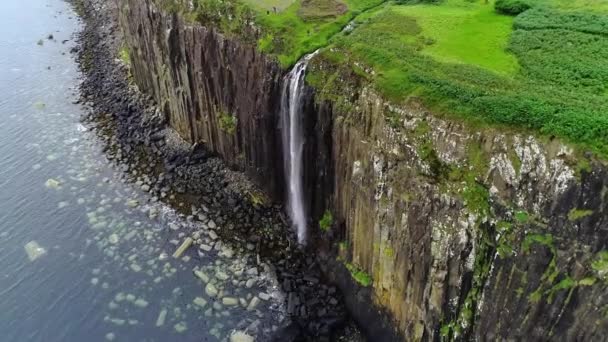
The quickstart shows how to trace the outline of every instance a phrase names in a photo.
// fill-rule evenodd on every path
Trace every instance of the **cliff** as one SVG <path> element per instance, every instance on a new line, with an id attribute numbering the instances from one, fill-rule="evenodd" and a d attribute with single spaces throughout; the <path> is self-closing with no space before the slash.
<path id="1" fill-rule="evenodd" d="M 559 140 L 507 128 L 468 123 L 429 110 L 416 99 L 395 105 L 378 94 L 364 77 L 336 65 L 321 54 L 311 62 L 303 112 L 306 138 L 304 180 L 311 228 L 328 211 L 334 219 L 330 230 L 312 229 L 312 242 L 326 266 L 327 276 L 341 286 L 352 314 L 371 337 L 393 339 L 398 335 L 413 340 L 466 339 L 600 340 L 608 336 L 608 302 L 606 282 L 608 273 L 608 171 L 602 162 Z M 284 180 L 279 113 L 283 69 L 251 46 L 162 10 L 151 0 L 119 0 L 121 21 L 131 56 L 133 78 L 139 88 L 153 96 L 174 128 L 190 143 L 203 143 L 235 167 L 242 169 L 277 201 L 282 201 Z"/>

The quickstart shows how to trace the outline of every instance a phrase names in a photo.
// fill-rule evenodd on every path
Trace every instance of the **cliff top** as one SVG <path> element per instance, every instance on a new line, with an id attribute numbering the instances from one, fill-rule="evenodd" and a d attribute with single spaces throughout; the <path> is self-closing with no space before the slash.
<path id="1" fill-rule="evenodd" d="M 308 79 L 318 88 L 333 92 L 336 97 L 342 85 L 335 79 L 342 79 L 345 67 L 374 86 L 383 96 L 399 104 L 417 98 L 434 111 L 484 124 L 497 124 L 533 130 L 548 136 L 556 136 L 608 157 L 608 0 L 402 0 L 395 2 L 380 0 L 194 0 L 192 12 L 200 23 L 220 28 L 224 33 L 235 35 L 257 45 L 260 50 L 276 57 L 283 67 L 288 68 L 303 55 L 319 48 L 324 48 L 317 58 L 327 63 L 340 65 L 340 68 L 314 68 Z"/>

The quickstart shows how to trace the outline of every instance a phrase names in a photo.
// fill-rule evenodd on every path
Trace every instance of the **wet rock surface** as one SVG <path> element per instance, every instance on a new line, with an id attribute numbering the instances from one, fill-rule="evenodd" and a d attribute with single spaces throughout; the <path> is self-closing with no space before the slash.
<path id="1" fill-rule="evenodd" d="M 74 49 L 85 76 L 81 86 L 81 103 L 89 109 L 89 114 L 84 120 L 96 130 L 104 141 L 106 154 L 140 190 L 150 193 L 150 202 L 161 201 L 169 203 L 191 224 L 181 225 L 173 223 L 168 226 L 175 233 L 174 245 L 196 250 L 197 255 L 202 258 L 211 253 L 230 259 L 243 255 L 245 260 L 236 263 L 237 267 L 230 270 L 231 286 L 255 288 L 262 274 L 271 274 L 277 282 L 275 286 L 278 291 L 272 294 L 262 292 L 249 298 L 241 298 L 224 294 L 222 282 L 229 281 L 229 275 L 220 269 L 209 266 L 194 269 L 193 276 L 204 283 L 204 293 L 209 297 L 220 299 L 212 304 L 203 298 L 196 298 L 193 304 L 203 309 L 211 307 L 218 311 L 223 307 L 241 306 L 247 310 L 254 310 L 262 303 L 274 298 L 280 303 L 277 331 L 264 335 L 253 326 L 240 327 L 267 340 L 276 334 L 276 341 L 307 340 L 321 341 L 339 337 L 340 331 L 355 335 L 356 331 L 349 325 L 341 295 L 336 288 L 324 282 L 316 260 L 296 245 L 294 236 L 283 215 L 282 208 L 268 203 L 260 191 L 248 181 L 243 174 L 229 170 L 222 161 L 199 144 L 190 145 L 168 126 L 165 114 L 155 106 L 151 98 L 140 93 L 127 79 L 130 67 L 115 57 L 121 43 L 121 35 L 116 23 L 114 3 L 100 0 L 84 0 L 75 4 L 84 20 L 85 26 L 79 37 L 79 47 Z M 134 209 L 146 209 L 150 218 L 159 216 L 158 209 L 130 198 L 125 204 Z M 247 341 L 247 334 L 233 334 L 230 340 Z M 157 325 L 164 325 L 166 314 L 158 313 Z M 119 236 L 109 236 L 109 244 L 118 244 Z M 137 298 L 135 305 L 145 308 L 147 301 Z M 134 262 L 130 267 L 136 272 L 141 271 L 141 266 Z M 177 323 L 174 330 L 182 330 L 188 328 Z M 48 186 L 56 186 L 56 182 L 50 182 Z"/>

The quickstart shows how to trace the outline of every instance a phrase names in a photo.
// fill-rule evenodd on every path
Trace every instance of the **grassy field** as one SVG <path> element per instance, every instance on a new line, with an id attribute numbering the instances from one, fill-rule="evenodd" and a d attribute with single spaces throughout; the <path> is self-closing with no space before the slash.
<path id="1" fill-rule="evenodd" d="M 361 63 L 373 69 L 374 74 L 364 74 L 384 96 L 396 102 L 405 102 L 414 97 L 420 99 L 437 112 L 485 124 L 497 124 L 533 130 L 549 136 L 557 136 L 608 157 L 608 15 L 603 12 L 603 5 L 597 2 L 589 9 L 564 2 L 560 0 L 542 0 L 536 3 L 542 4 L 513 17 L 498 14 L 492 11 L 492 0 L 487 6 L 483 1 L 447 0 L 439 4 L 392 5 L 359 18 L 358 28 L 350 34 L 341 36 L 333 41 L 333 49 L 326 49 L 321 58 L 342 63 L 350 63 L 361 75 Z M 337 87 L 329 82 L 335 75 L 313 76 L 308 78 L 319 87 Z"/>
<path id="2" fill-rule="evenodd" d="M 274 11 L 275 9 L 279 12 L 284 10 L 297 0 L 245 0 L 245 2 L 251 6 L 256 9 L 270 11 Z"/>
<path id="3" fill-rule="evenodd" d="M 440 61 L 476 65 L 503 74 L 514 74 L 518 68 L 516 57 L 506 52 L 509 39 L 512 30 L 513 18 L 509 16 L 500 15 L 495 12 L 492 3 L 486 4 L 482 1 L 472 2 L 457 0 L 448 0 L 440 5 L 424 4 L 398 7 L 394 9 L 395 13 L 401 16 L 413 18 L 421 29 L 420 35 L 434 43 L 424 47 L 422 51 Z"/>
<path id="4" fill-rule="evenodd" d="M 325 48 L 319 57 L 336 63 L 336 72 L 348 66 L 358 75 L 369 80 L 385 98 L 398 103 L 417 98 L 436 112 L 483 124 L 496 124 L 535 131 L 547 136 L 557 136 L 608 157 L 608 0 L 495 0 L 504 3 L 525 2 L 525 10 L 497 12 L 494 0 L 399 0 L 392 2 L 381 0 L 194 0 L 194 11 L 187 14 L 203 24 L 220 28 L 223 32 L 257 45 L 260 50 L 276 57 L 284 68 L 289 68 L 305 54 L 320 48 Z M 338 89 L 341 84 L 331 84 L 338 76 L 325 73 L 308 77 L 317 87 Z M 357 25 L 352 32 L 342 32 L 343 28 L 354 18 Z M 362 67 L 372 68 L 373 73 L 366 73 Z M 164 3 L 184 0 L 156 0 Z"/>
<path id="5" fill-rule="evenodd" d="M 279 13 L 270 13 L 264 12 L 258 13 L 257 20 L 265 33 L 259 42 L 259 48 L 264 52 L 275 55 L 284 67 L 288 67 L 294 64 L 302 56 L 328 44 L 329 39 L 341 31 L 355 15 L 367 9 L 381 4 L 384 0 L 368 0 L 322 1 L 297 1 Z"/>

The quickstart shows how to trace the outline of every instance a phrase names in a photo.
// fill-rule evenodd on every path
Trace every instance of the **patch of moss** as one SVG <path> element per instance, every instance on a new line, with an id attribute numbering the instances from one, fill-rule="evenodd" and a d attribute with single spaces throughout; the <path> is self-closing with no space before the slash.
<path id="1" fill-rule="evenodd" d="M 128 65 L 132 64 L 131 63 L 130 54 L 128 47 L 125 45 L 127 44 L 123 44 L 119 50 L 118 56 L 119 54 L 119 59 L 124 63 Z"/>
<path id="2" fill-rule="evenodd" d="M 384 251 L 384 255 L 389 258 L 392 258 L 394 256 L 394 252 L 393 248 L 389 247 L 385 247 Z"/>
<path id="3" fill-rule="evenodd" d="M 371 285 L 373 281 L 372 277 L 367 273 L 362 270 L 358 267 L 350 263 L 345 263 L 346 268 L 348 269 L 351 274 L 351 275 L 356 282 L 365 287 L 367 287 Z"/>
<path id="4" fill-rule="evenodd" d="M 597 280 L 595 277 L 585 277 L 577 282 L 577 285 L 580 286 L 591 286 L 595 284 Z"/>
<path id="5" fill-rule="evenodd" d="M 349 246 L 349 245 L 348 241 L 340 241 L 338 245 L 340 250 L 347 250 Z"/>
<path id="6" fill-rule="evenodd" d="M 496 249 L 501 259 L 507 258 L 513 255 L 514 251 L 514 243 L 516 238 L 512 223 L 505 221 L 499 221 L 496 225 L 496 229 L 499 236 L 497 243 Z"/>
<path id="7" fill-rule="evenodd" d="M 591 264 L 591 268 L 595 271 L 597 277 L 605 281 L 608 281 L 608 249 L 598 253 L 594 260 Z"/>
<path id="8" fill-rule="evenodd" d="M 237 122 L 237 118 L 236 117 L 224 112 L 220 112 L 218 118 L 219 120 L 218 125 L 219 123 L 219 128 L 226 133 L 231 135 L 235 133 L 236 131 Z"/>
<path id="9" fill-rule="evenodd" d="M 442 180 L 446 178 L 450 171 L 450 167 L 446 164 L 441 161 L 438 156 L 431 142 L 427 140 L 419 144 L 417 150 L 419 156 L 424 162 L 428 164 L 430 171 L 429 177 L 437 183 L 441 182 Z"/>
<path id="10" fill-rule="evenodd" d="M 324 232 L 328 232 L 330 229 L 333 223 L 333 217 L 332 213 L 328 210 L 327 209 L 322 217 L 319 221 L 319 225 L 320 229 Z"/>
<path id="11" fill-rule="evenodd" d="M 568 214 L 568 219 L 571 221 L 576 221 L 583 218 L 593 214 L 593 210 L 577 209 L 576 208 L 571 210 Z"/>
<path id="12" fill-rule="evenodd" d="M 251 191 L 250 193 L 249 191 L 249 196 L 252 204 L 257 207 L 259 207 L 265 205 L 266 201 L 266 199 L 264 195 L 260 192 Z"/>
<path id="13" fill-rule="evenodd" d="M 517 211 L 515 214 L 515 218 L 517 222 L 522 223 L 528 223 L 530 219 L 530 218 L 529 214 L 525 211 Z"/>

